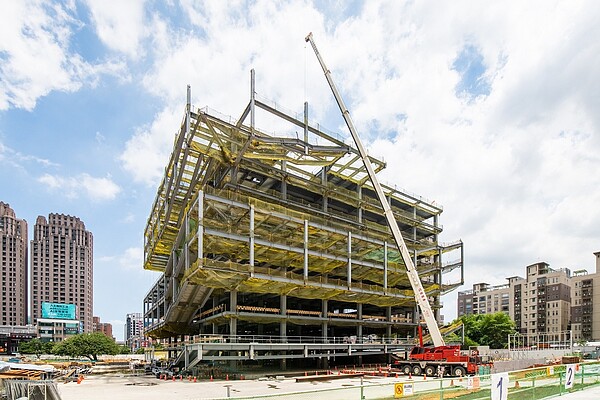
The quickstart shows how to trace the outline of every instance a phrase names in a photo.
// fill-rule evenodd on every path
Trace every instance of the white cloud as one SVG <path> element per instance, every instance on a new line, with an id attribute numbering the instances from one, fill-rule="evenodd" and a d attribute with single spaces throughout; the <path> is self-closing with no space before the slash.
<path id="1" fill-rule="evenodd" d="M 166 104 L 151 124 L 135 133 L 121 156 L 126 169 L 139 181 L 155 185 L 160 181 L 183 112 L 186 84 L 192 84 L 193 101 L 237 117 L 249 99 L 248 70 L 256 68 L 258 94 L 272 99 L 285 107 L 301 111 L 304 100 L 309 100 L 311 118 L 345 132 L 341 117 L 312 50 L 303 43 L 304 36 L 311 31 L 358 128 L 372 155 L 381 156 L 389 162 L 382 179 L 445 205 L 441 223 L 445 226 L 442 242 L 462 238 L 465 243 L 467 285 L 485 279 L 491 284 L 504 283 L 504 277 L 523 273 L 523 266 L 544 259 L 554 266 L 593 266 L 592 252 L 599 250 L 600 218 L 596 205 L 600 197 L 600 156 L 593 150 L 600 147 L 600 49 L 600 5 L 592 2 L 505 3 L 493 5 L 461 1 L 446 4 L 434 2 L 365 2 L 359 12 L 345 18 L 326 14 L 304 1 L 277 3 L 258 1 L 245 8 L 210 2 L 181 1 L 181 11 L 187 13 L 191 27 L 173 26 L 159 16 L 153 18 L 153 67 L 144 75 L 143 86 Z M 485 70 L 481 75 L 490 88 L 472 100 L 455 94 L 462 77 L 452 66 L 462 49 L 471 46 L 476 49 Z M 450 317 L 456 310 L 443 310 Z"/>
<path id="2" fill-rule="evenodd" d="M 13 107 L 31 110 L 35 107 L 37 100 L 54 90 L 69 92 L 77 91 L 84 84 L 96 84 L 98 74 L 109 74 L 123 76 L 123 64 L 116 62 L 101 63 L 92 65 L 83 60 L 81 56 L 68 50 L 73 29 L 78 29 L 81 25 L 74 17 L 74 6 L 70 4 L 47 3 L 40 0 L 29 0 L 21 2 L 4 1 L 0 6 L 0 110 L 5 110 Z"/>
<path id="3" fill-rule="evenodd" d="M 46 168 L 51 167 L 58 167 L 59 165 L 47 159 L 38 157 L 34 155 L 28 154 L 24 154 L 4 145 L 1 141 L 0 143 L 0 162 L 4 162 L 7 163 L 13 167 L 23 169 L 26 163 L 33 162 L 41 166 Z"/>
<path id="4" fill-rule="evenodd" d="M 153 21 L 153 37 L 155 62 L 143 80 L 144 87 L 151 93 L 162 99 L 166 105 L 155 117 L 150 127 L 143 127 L 129 140 L 121 157 L 125 169 L 133 175 L 134 179 L 152 185 L 157 185 L 161 178 L 172 147 L 173 139 L 183 115 L 187 83 L 192 85 L 193 103 L 197 106 L 209 105 L 213 109 L 237 118 L 249 100 L 249 77 L 251 67 L 257 70 L 257 93 L 302 113 L 305 93 L 311 93 L 311 119 L 318 120 L 318 116 L 324 114 L 324 105 L 331 104 L 331 99 L 326 96 L 327 89 L 313 80 L 306 80 L 306 90 L 301 78 L 304 74 L 304 36 L 310 31 L 311 25 L 322 26 L 323 18 L 315 9 L 303 2 L 291 2 L 277 5 L 263 1 L 252 4 L 246 13 L 231 4 L 221 5 L 218 1 L 199 4 L 185 1 L 181 6 L 193 23 L 191 29 L 183 31 L 168 25 L 156 15 Z M 296 79 L 299 84 L 289 85 L 282 84 Z M 318 66 L 314 65 L 308 69 L 318 71 Z M 257 119 L 257 125 L 261 123 L 260 115 Z"/>
<path id="5" fill-rule="evenodd" d="M 143 251 L 142 247 L 130 247 L 125 250 L 123 254 L 118 257 L 118 261 L 120 266 L 126 269 L 133 270 L 140 270 L 143 266 Z"/>
<path id="6" fill-rule="evenodd" d="M 131 223 L 135 221 L 135 215 L 131 212 L 126 215 L 126 216 L 121 219 L 121 222 L 127 224 Z"/>
<path id="7" fill-rule="evenodd" d="M 86 0 L 86 3 L 90 10 L 92 18 L 97 34 L 100 39 L 108 48 L 125 54 L 133 58 L 137 58 L 140 54 L 140 41 L 146 36 L 145 29 L 144 10 L 145 0 L 130 0 L 126 1 L 110 0 Z"/>
<path id="8" fill-rule="evenodd" d="M 74 177 L 63 177 L 56 175 L 44 174 L 38 178 L 38 182 L 47 185 L 50 190 L 60 192 L 68 198 L 78 198 L 84 195 L 93 201 L 105 201 L 115 199 L 121 189 L 117 184 L 112 181 L 110 177 L 102 178 L 93 177 L 86 173 L 82 173 Z"/>
<path id="9" fill-rule="evenodd" d="M 137 182 L 141 182 L 150 185 L 157 185 L 161 179 L 171 151 L 173 147 L 175 136 L 180 125 L 182 113 L 166 107 L 163 111 L 156 115 L 154 120 L 150 126 L 140 128 L 126 144 L 125 149 L 121 155 L 120 159 L 126 171 L 130 173 Z"/>
<path id="10" fill-rule="evenodd" d="M 116 255 L 109 255 L 101 256 L 97 257 L 97 261 L 104 263 L 116 263 L 122 268 L 128 270 L 132 270 L 142 271 L 143 263 L 143 247 L 130 247 L 125 249 L 122 254 Z"/>

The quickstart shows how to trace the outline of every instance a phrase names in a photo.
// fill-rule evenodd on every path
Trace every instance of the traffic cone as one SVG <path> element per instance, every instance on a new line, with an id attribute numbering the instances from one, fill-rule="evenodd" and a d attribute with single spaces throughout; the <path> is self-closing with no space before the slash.
<path id="1" fill-rule="evenodd" d="M 198 377 L 194 376 L 193 381 L 195 384 L 197 382 L 197 378 Z"/>
<path id="2" fill-rule="evenodd" d="M 409 376 L 408 379 L 411 380 L 412 380 L 412 372 L 409 372 Z"/>
<path id="3" fill-rule="evenodd" d="M 520 385 L 518 381 L 516 381 L 515 384 L 515 386 L 513 386 L 517 389 L 520 388 Z"/>
<path id="4" fill-rule="evenodd" d="M 427 379 L 427 375 L 428 374 L 424 373 L 423 378 L 423 380 L 426 380 Z"/>
<path id="5" fill-rule="evenodd" d="M 241 380 L 245 380 L 245 379 L 244 375 L 241 375 Z"/>
<path id="6" fill-rule="evenodd" d="M 229 379 L 229 375 L 227 373 L 226 377 L 226 381 L 230 380 Z"/>
<path id="7" fill-rule="evenodd" d="M 304 374 L 305 378 L 307 375 L 307 371 L 305 371 L 305 376 Z"/>
<path id="8" fill-rule="evenodd" d="M 399 377 L 397 371 L 395 374 L 395 378 L 397 379 Z"/>
<path id="9" fill-rule="evenodd" d="M 211 374 L 210 379 L 211 383 L 213 381 L 213 377 Z"/>
<path id="10" fill-rule="evenodd" d="M 174 382 L 176 378 L 175 377 L 173 374 L 172 381 Z"/>
<path id="11" fill-rule="evenodd" d="M 452 378 L 450 384 L 451 387 L 454 386 L 454 383 Z"/>

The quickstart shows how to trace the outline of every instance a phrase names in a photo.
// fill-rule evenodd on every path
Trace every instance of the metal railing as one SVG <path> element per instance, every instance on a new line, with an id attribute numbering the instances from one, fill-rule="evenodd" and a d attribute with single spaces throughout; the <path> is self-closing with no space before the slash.
<path id="1" fill-rule="evenodd" d="M 407 337 L 401 338 L 379 337 L 375 335 L 367 335 L 360 337 L 355 336 L 333 337 L 311 336 L 290 336 L 268 335 L 232 335 L 210 334 L 204 334 L 190 337 L 188 344 L 199 343 L 265 343 L 274 344 L 281 343 L 288 344 L 292 343 L 307 344 L 382 344 L 405 345 L 410 345 L 414 344 L 414 338 Z"/>
<path id="2" fill-rule="evenodd" d="M 363 377 L 346 380 L 341 386 L 328 389 L 308 390 L 249 396 L 243 396 L 244 388 L 236 386 L 234 394 L 228 387 L 224 389 L 224 396 L 215 398 L 220 399 L 234 398 L 239 399 L 273 399 L 312 400 L 316 398 L 325 398 L 334 400 L 358 399 L 356 400 L 406 398 L 412 400 L 441 399 L 447 398 L 469 400 L 486 400 L 492 398 L 507 400 L 536 400 L 556 397 L 597 386 L 600 382 L 600 363 L 594 363 L 559 365 L 515 371 L 499 374 L 489 374 L 460 378 L 448 378 L 416 377 L 410 380 L 403 376 L 392 378 L 371 377 L 367 374 Z M 383 379 L 386 383 L 378 383 Z"/>

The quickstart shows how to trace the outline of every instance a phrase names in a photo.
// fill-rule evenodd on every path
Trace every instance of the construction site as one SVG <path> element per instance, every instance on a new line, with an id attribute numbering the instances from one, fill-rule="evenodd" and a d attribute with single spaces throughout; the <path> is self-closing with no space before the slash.
<path id="1" fill-rule="evenodd" d="M 209 108 L 198 109 L 191 105 L 191 90 L 188 86 L 185 112 L 144 232 L 144 268 L 161 274 L 144 299 L 144 325 L 148 336 L 166 340 L 170 358 L 186 368 L 204 361 L 252 362 L 265 365 L 277 360 L 284 369 L 292 362 L 297 366 L 360 363 L 377 356 L 412 347 L 422 317 L 406 266 L 383 210 L 388 207 L 402 235 L 426 297 L 436 320 L 440 321 L 441 296 L 463 284 L 463 245 L 460 240 L 447 244 L 439 243 L 441 205 L 385 184 L 379 188 L 387 204 L 383 207 L 360 151 L 339 133 L 332 133 L 309 119 L 307 102 L 301 114 L 288 111 L 256 95 L 254 70 L 250 71 L 250 99 L 238 118 L 225 117 Z M 387 166 L 381 159 L 367 157 L 374 174 Z M 258 126 L 257 120 L 265 121 L 266 126 Z M 448 282 L 447 273 L 456 280 Z"/>

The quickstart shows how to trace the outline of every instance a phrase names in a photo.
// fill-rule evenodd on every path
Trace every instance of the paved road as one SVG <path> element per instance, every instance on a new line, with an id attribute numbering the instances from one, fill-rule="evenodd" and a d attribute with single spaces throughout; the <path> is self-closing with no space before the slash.
<path id="1" fill-rule="evenodd" d="M 600 399 L 600 386 L 596 386 L 586 390 L 574 392 L 573 393 L 563 394 L 562 396 L 556 397 L 556 399 L 573 400 L 583 400 Z"/>

